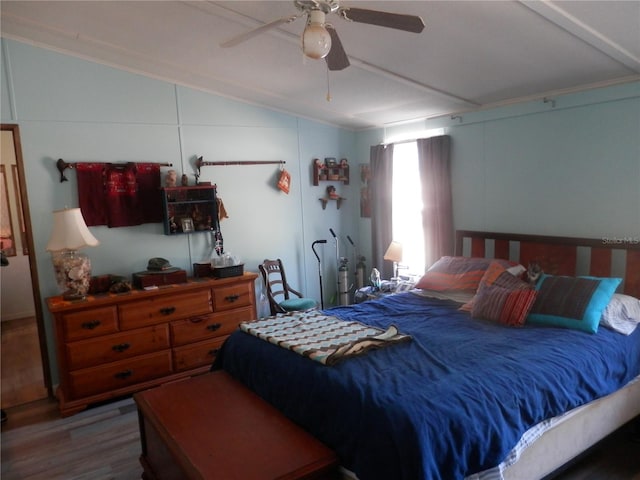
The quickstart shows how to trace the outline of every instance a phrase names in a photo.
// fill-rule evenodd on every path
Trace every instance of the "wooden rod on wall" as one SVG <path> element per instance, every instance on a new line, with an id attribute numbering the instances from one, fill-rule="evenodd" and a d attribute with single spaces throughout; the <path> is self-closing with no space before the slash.
<path id="1" fill-rule="evenodd" d="M 56 165 L 57 168 L 60 173 L 60 182 L 69 181 L 64 174 L 64 170 L 68 169 L 73 169 L 76 164 L 81 163 L 93 163 L 91 162 L 66 162 L 61 158 L 57 160 Z M 159 163 L 158 166 L 166 166 L 170 167 L 173 165 L 170 163 Z M 98 161 L 94 163 L 99 163 Z"/>
<path id="2" fill-rule="evenodd" d="M 286 162 L 281 160 L 267 161 L 219 161 L 213 162 L 207 161 L 203 161 L 203 156 L 196 158 L 196 165 L 199 176 L 200 172 L 200 168 L 203 166 L 219 166 L 242 165 L 255 165 L 278 164 L 285 164 Z"/>

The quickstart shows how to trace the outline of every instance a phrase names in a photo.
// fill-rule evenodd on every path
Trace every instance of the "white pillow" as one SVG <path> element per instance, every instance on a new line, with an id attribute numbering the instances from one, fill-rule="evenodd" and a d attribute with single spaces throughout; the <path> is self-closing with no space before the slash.
<path id="1" fill-rule="evenodd" d="M 600 320 L 600 324 L 622 334 L 628 335 L 632 333 L 640 322 L 640 299 L 628 295 L 620 294 L 614 294 L 611 300 L 603 312 Z"/>
<path id="2" fill-rule="evenodd" d="M 523 265 L 519 264 L 516 265 L 505 269 L 514 276 L 519 277 L 527 270 Z"/>
<path id="3" fill-rule="evenodd" d="M 445 292 L 426 289 L 413 289 L 409 292 L 422 297 L 433 298 L 441 300 L 450 300 L 454 302 L 464 304 L 468 302 L 473 298 L 475 294 L 467 292 L 461 291 L 449 291 Z"/>

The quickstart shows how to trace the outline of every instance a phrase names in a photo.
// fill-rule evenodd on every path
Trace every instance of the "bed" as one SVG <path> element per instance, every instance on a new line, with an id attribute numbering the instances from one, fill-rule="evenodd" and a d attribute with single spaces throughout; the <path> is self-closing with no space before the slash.
<path id="1" fill-rule="evenodd" d="M 411 340 L 368 351 L 327 366 L 240 330 L 226 341 L 214 366 L 227 371 L 337 452 L 347 474 L 362 480 L 393 479 L 512 479 L 543 478 L 640 413 L 640 327 L 626 335 L 601 326 L 593 332 L 578 328 L 537 323 L 514 326 L 473 316 L 485 306 L 488 290 L 472 284 L 474 291 L 466 299 L 431 294 L 429 287 L 351 306 L 329 308 L 322 313 L 343 321 L 364 324 L 384 331 L 392 325 Z M 506 298 L 528 298 L 531 313 L 552 281 L 584 281 L 577 276 L 597 277 L 598 290 L 605 283 L 611 291 L 605 295 L 608 303 L 613 291 L 640 298 L 640 242 L 636 238 L 599 240 L 467 231 L 456 232 L 456 258 L 487 259 L 485 273 L 476 280 L 486 287 L 486 270 L 538 263 L 544 273 L 531 299 L 531 289 L 510 290 Z M 471 312 L 459 309 L 471 299 Z"/>

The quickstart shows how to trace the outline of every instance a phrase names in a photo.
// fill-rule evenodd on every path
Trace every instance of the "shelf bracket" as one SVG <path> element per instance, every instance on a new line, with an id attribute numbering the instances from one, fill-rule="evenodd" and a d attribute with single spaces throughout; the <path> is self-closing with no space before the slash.
<path id="1" fill-rule="evenodd" d="M 331 200 L 335 200 L 336 202 L 336 206 L 338 210 L 340 209 L 342 201 L 347 199 L 341 197 L 339 197 L 334 199 L 332 198 L 319 198 L 319 199 L 322 204 L 322 209 L 325 210 L 328 202 Z"/>

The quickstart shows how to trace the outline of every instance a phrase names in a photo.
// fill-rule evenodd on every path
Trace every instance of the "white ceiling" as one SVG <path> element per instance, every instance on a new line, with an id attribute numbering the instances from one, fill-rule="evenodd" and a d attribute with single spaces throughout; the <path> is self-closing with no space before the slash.
<path id="1" fill-rule="evenodd" d="M 341 5 L 422 16 L 427 28 L 419 35 L 360 23 L 351 23 L 333 14 L 327 17 L 339 34 L 352 65 L 343 71 L 328 72 L 324 61 L 304 58 L 300 50 L 300 35 L 305 26 L 303 18 L 271 30 L 231 48 L 220 48 L 220 43 L 257 26 L 297 12 L 292 1 L 15 1 L 1 0 L 1 35 L 165 80 L 349 128 L 359 129 L 461 112 L 571 91 L 640 79 L 640 1 L 372 1 L 342 0 Z M 330 86 L 331 102 L 325 99 Z"/>

